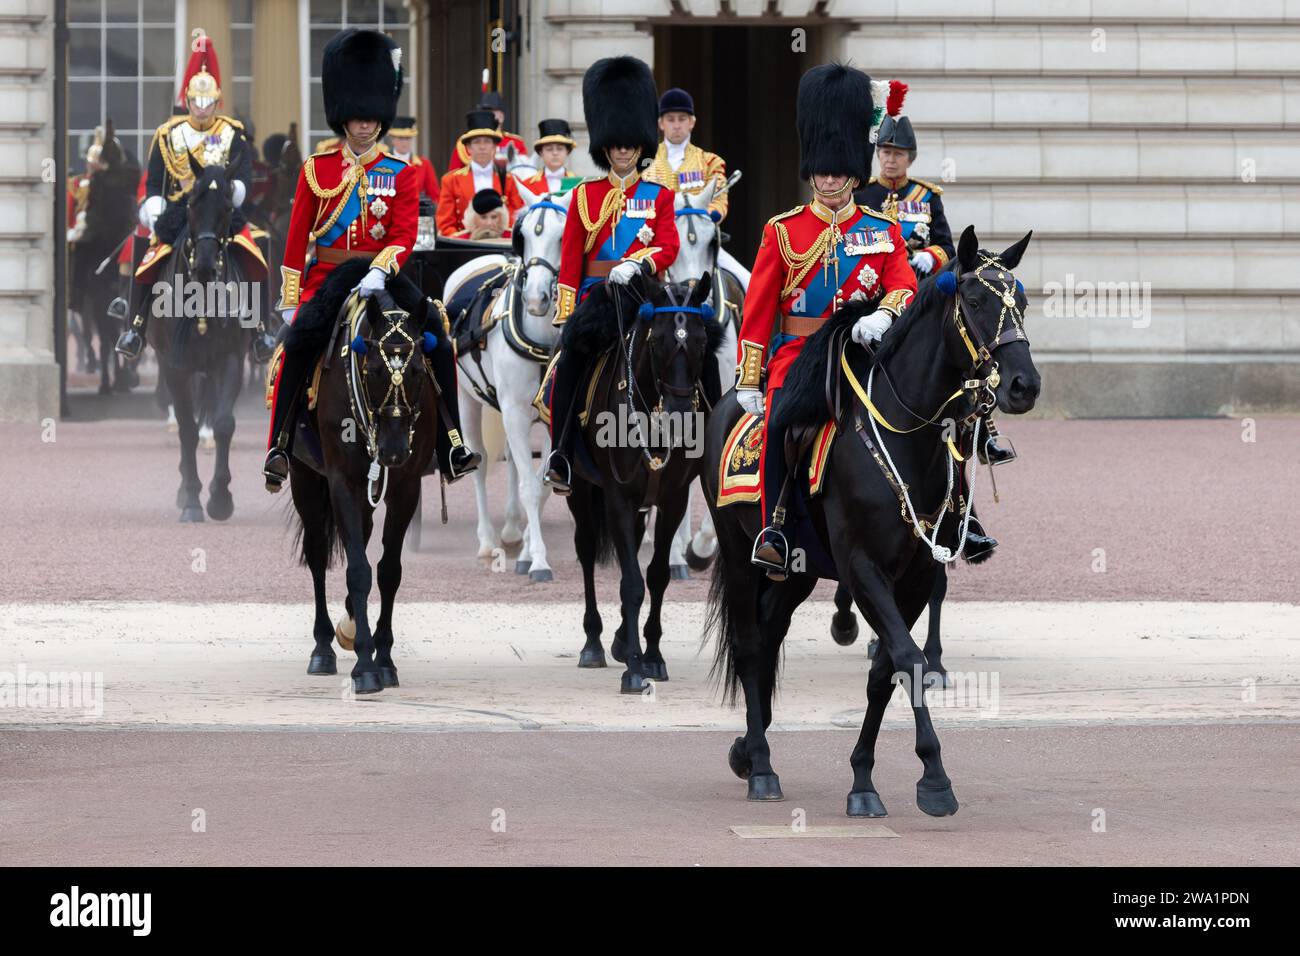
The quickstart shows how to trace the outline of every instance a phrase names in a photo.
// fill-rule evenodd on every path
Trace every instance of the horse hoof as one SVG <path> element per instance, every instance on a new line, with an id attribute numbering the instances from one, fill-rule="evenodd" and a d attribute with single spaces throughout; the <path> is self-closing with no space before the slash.
<path id="1" fill-rule="evenodd" d="M 630 671 L 625 671 L 621 678 L 620 694 L 643 694 L 649 685 L 644 675 L 640 674 L 633 675 Z"/>
<path id="2" fill-rule="evenodd" d="M 530 573 L 531 561 L 517 560 L 515 564 L 515 573 L 518 575 L 527 575 Z"/>
<path id="3" fill-rule="evenodd" d="M 781 801 L 785 799 L 780 786 L 779 779 L 776 773 L 751 775 L 748 779 L 748 788 L 747 799 L 753 801 Z"/>
<path id="4" fill-rule="evenodd" d="M 703 556 L 697 553 L 694 548 L 693 540 L 688 546 L 685 555 L 686 564 L 689 569 L 701 572 L 708 569 L 711 564 L 713 559 L 713 555 Z"/>
<path id="5" fill-rule="evenodd" d="M 863 792 L 852 792 L 848 795 L 846 813 L 848 817 L 867 818 L 878 818 L 887 816 L 887 811 L 878 794 L 872 790 Z"/>
<path id="6" fill-rule="evenodd" d="M 356 630 L 355 619 L 348 617 L 340 619 L 336 625 L 335 636 L 341 648 L 350 651 L 354 649 Z"/>
<path id="7" fill-rule="evenodd" d="M 643 660 L 642 665 L 643 674 L 648 679 L 655 681 L 666 681 L 669 679 L 666 667 L 666 663 L 662 661 L 653 661 Z"/>
<path id="8" fill-rule="evenodd" d="M 604 650 L 601 645 L 597 644 L 592 648 L 582 648 L 582 652 L 577 657 L 577 667 L 604 667 Z"/>
<path id="9" fill-rule="evenodd" d="M 201 523 L 205 520 L 202 508 L 197 506 L 187 506 L 182 509 L 179 521 L 182 523 Z"/>
<path id="10" fill-rule="evenodd" d="M 851 612 L 844 612 L 843 617 L 839 611 L 833 615 L 831 626 L 831 635 L 836 644 L 840 646 L 850 646 L 855 642 L 859 634 L 859 627 L 856 616 Z"/>
<path id="11" fill-rule="evenodd" d="M 228 493 L 223 495 L 210 495 L 207 505 L 207 513 L 213 520 L 222 521 L 228 520 L 232 516 L 234 509 L 232 496 Z"/>
<path id="12" fill-rule="evenodd" d="M 391 688 L 400 686 L 399 683 L 397 669 L 394 667 L 381 666 L 378 670 L 380 683 L 383 688 Z"/>
<path id="13" fill-rule="evenodd" d="M 584 647 L 580 653 L 577 665 L 581 668 L 603 668 L 607 667 L 606 658 L 603 650 L 599 645 L 593 648 L 589 647 Z"/>
<path id="14" fill-rule="evenodd" d="M 626 643 L 624 639 L 621 635 L 617 635 L 611 645 L 611 655 L 617 663 L 626 663 Z"/>
<path id="15" fill-rule="evenodd" d="M 691 576 L 688 566 L 684 564 L 678 565 L 670 565 L 670 580 L 690 580 Z"/>
<path id="16" fill-rule="evenodd" d="M 354 695 L 379 693 L 383 688 L 379 673 L 374 671 L 366 671 L 352 677 L 352 688 Z"/>
<path id="17" fill-rule="evenodd" d="M 553 572 L 549 569 L 541 569 L 528 572 L 530 583 L 549 583 L 553 582 Z"/>
<path id="18" fill-rule="evenodd" d="M 310 659 L 307 671 L 308 675 L 333 675 L 337 674 L 336 656 L 332 654 L 313 653 Z"/>
<path id="19" fill-rule="evenodd" d="M 873 634 L 872 638 L 868 645 L 867 652 L 868 659 L 874 659 L 879 648 L 879 637 Z"/>
<path id="20" fill-rule="evenodd" d="M 917 807 L 928 815 L 939 817 L 952 815 L 957 812 L 959 805 L 950 786 L 939 789 L 926 788 L 919 782 L 917 788 Z"/>
<path id="21" fill-rule="evenodd" d="M 728 764 L 733 773 L 742 780 L 747 780 L 751 775 L 752 764 L 746 752 L 744 738 L 737 737 L 730 749 L 728 755 Z"/>

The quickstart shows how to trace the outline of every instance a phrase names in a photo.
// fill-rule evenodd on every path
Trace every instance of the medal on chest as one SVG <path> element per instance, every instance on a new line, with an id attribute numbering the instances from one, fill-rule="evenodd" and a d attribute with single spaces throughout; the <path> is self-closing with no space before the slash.
<path id="1" fill-rule="evenodd" d="M 696 192 L 703 188 L 705 184 L 705 175 L 703 170 L 683 170 L 678 173 L 678 185 L 680 189 L 690 192 Z"/>
<path id="2" fill-rule="evenodd" d="M 631 196 L 625 199 L 624 213 L 627 217 L 637 219 L 647 219 L 654 218 L 656 214 L 654 199 L 639 199 Z"/>
<path id="3" fill-rule="evenodd" d="M 876 230 L 869 229 L 853 231 L 844 236 L 844 250 L 847 255 L 854 256 L 892 252 L 894 247 L 887 230 Z"/>
<path id="4" fill-rule="evenodd" d="M 909 201 L 897 202 L 897 218 L 901 221 L 927 223 L 931 221 L 930 206 L 928 202 Z"/>

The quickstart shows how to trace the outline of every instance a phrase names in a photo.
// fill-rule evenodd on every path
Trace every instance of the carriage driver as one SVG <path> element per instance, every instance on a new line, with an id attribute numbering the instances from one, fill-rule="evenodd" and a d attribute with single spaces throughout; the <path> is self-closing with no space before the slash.
<path id="1" fill-rule="evenodd" d="M 146 342 L 146 301 L 161 264 L 171 255 L 174 234 L 159 236 L 155 230 L 166 208 L 187 205 L 189 191 L 202 168 L 215 165 L 226 168 L 235 212 L 231 220 L 232 248 L 240 258 L 246 281 L 266 281 L 267 265 L 240 210 L 252 180 L 252 151 L 240 122 L 216 112 L 222 98 L 218 61 L 210 37 L 200 37 L 188 63 L 181 92 L 188 113 L 172 117 L 157 128 L 149 150 L 144 199 L 139 211 L 140 223 L 151 232 L 149 247 L 136 272 L 129 311 L 133 318 L 116 343 L 115 350 L 129 360 L 139 359 Z M 275 343 L 260 321 L 251 348 L 258 364 L 268 361 Z M 165 232 L 178 231 L 183 221 L 168 215 Z"/>
<path id="2" fill-rule="evenodd" d="M 884 117 L 876 141 L 876 156 L 880 166 L 880 175 L 873 178 L 855 194 L 856 201 L 875 207 L 896 218 L 911 256 L 910 262 L 918 277 L 924 277 L 943 267 L 955 254 L 955 247 L 941 197 L 943 189 L 936 184 L 911 176 L 910 169 L 917 156 L 917 139 L 909 117 L 901 115 Z M 1001 443 L 990 414 L 984 418 L 984 436 L 978 454 L 984 463 L 1001 464 L 1013 460 L 1017 455 L 1010 445 Z"/>
<path id="3" fill-rule="evenodd" d="M 306 159 L 297 184 L 283 258 L 281 312 L 290 324 L 299 306 L 311 299 L 334 267 L 350 259 L 363 258 L 371 264 L 356 290 L 365 298 L 384 287 L 389 277 L 398 273 L 417 240 L 419 181 L 415 168 L 385 152 L 379 143 L 394 119 L 402 85 L 401 51 L 388 36 L 376 31 L 349 29 L 335 36 L 323 50 L 322 87 L 327 121 L 341 142 Z M 281 350 L 282 363 L 275 379 L 269 445 L 263 471 L 268 491 L 278 492 L 289 473 L 288 455 L 295 408 L 317 357 L 306 352 Z M 438 463 L 448 481 L 461 477 L 477 465 L 480 458 L 460 441 L 454 355 L 448 347 L 430 353 L 435 375 L 443 385 L 441 397 L 455 426 L 446 430 L 439 417 Z M 309 242 L 315 242 L 314 256 L 307 260 Z"/>
<path id="4" fill-rule="evenodd" d="M 673 190 L 642 178 L 640 169 L 656 149 L 656 89 L 648 65 L 632 56 L 620 56 L 597 61 L 585 72 L 583 83 L 583 106 L 590 139 L 590 157 L 607 175 L 587 180 L 574 187 L 562 238 L 555 325 L 564 325 L 550 389 L 551 431 L 555 449 L 548 463 L 546 482 L 561 496 L 570 494 L 576 396 L 590 356 L 583 348 L 584 322 L 616 322 L 616 317 L 585 311 L 577 306 L 598 285 L 606 281 L 625 286 L 637 275 L 660 276 L 676 258 L 680 242 L 674 219 Z"/>

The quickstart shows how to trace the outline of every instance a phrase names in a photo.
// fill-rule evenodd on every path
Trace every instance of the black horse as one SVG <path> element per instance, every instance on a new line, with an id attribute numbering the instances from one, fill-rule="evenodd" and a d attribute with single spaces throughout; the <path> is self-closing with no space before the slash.
<path id="1" fill-rule="evenodd" d="M 204 167 L 184 203 L 170 203 L 155 226 L 158 237 L 175 236 L 164 279 L 155 283 L 150 295 L 148 339 L 158 355 L 161 373 L 174 404 L 181 449 L 181 484 L 176 497 L 182 522 L 203 522 L 196 454 L 199 431 L 196 395 L 206 394 L 204 417 L 209 415 L 217 448 L 207 504 L 207 516 L 223 522 L 233 514 L 234 505 L 230 490 L 229 450 L 235 429 L 234 407 L 243 384 L 243 360 L 257 319 L 250 308 L 256 294 L 229 246 L 233 213 L 232 188 L 221 166 Z M 196 376 L 206 376 L 208 382 L 196 384 Z"/>
<path id="2" fill-rule="evenodd" d="M 789 428 L 834 418 L 837 427 L 820 496 L 800 499 L 791 510 L 804 514 L 791 545 L 808 558 L 807 570 L 777 584 L 749 561 L 760 518 L 755 504 L 716 508 L 718 465 L 726 438 L 741 413 L 733 399 L 724 400 L 710 420 L 706 441 L 704 481 L 720 544 L 710 596 L 710 627 L 718 636 L 714 668 L 733 701 L 743 687 L 748 731 L 730 749 L 731 770 L 747 781 L 750 800 L 783 799 L 779 781 L 772 768 L 766 730 L 770 723 L 780 648 L 795 609 L 810 595 L 819 576 L 841 580 L 882 643 L 869 669 L 866 716 L 850 761 L 855 779 L 846 805 L 849 816 L 884 816 L 886 811 L 871 778 L 876 738 L 896 675 L 911 692 L 918 753 L 925 771 L 917 786 L 917 806 L 931 816 L 955 813 L 958 805 L 940 758 L 940 746 L 920 687 L 913 687 L 913 674 L 923 674 L 923 686 L 938 677 L 934 664 L 913 641 L 908 631 L 934 593 L 938 562 L 960 551 L 963 486 L 949 467 L 944 418 L 976 424 L 979 412 L 993 405 L 1010 414 L 1026 413 L 1034 405 L 1041 384 L 1023 329 L 1024 291 L 1012 273 L 1028 245 L 1029 235 L 998 256 L 979 249 L 972 226 L 962 234 L 956 260 L 920 286 L 917 297 L 871 355 L 847 340 L 849 327 L 872 305 L 854 302 L 838 311 L 808 342 L 790 372 L 778 413 Z M 878 428 L 862 399 L 868 394 L 878 413 L 901 432 Z M 929 542 L 914 532 L 914 522 L 939 522 L 939 530 L 924 524 Z"/>
<path id="3" fill-rule="evenodd" d="M 128 241 L 136 222 L 136 189 L 140 171 L 138 165 L 129 159 L 116 136 L 111 121 L 106 126 L 97 169 L 91 172 L 83 224 L 75 228 L 80 232 L 72 245 L 70 264 L 70 307 L 80 313 L 87 349 L 93 333 L 98 333 L 100 342 L 100 394 L 127 387 L 136 380 L 134 372 L 126 373 L 111 349 L 120 331 L 120 322 L 109 314 L 109 304 L 118 294 L 122 281 L 116 259 L 123 243 Z"/>
<path id="4" fill-rule="evenodd" d="M 375 693 L 400 684 L 392 656 L 394 599 L 402 578 L 401 553 L 403 540 L 419 501 L 421 477 L 436 453 L 440 390 L 427 357 L 436 349 L 452 349 L 444 331 L 441 311 L 405 277 L 390 279 L 387 288 L 364 300 L 350 293 L 370 267 L 367 259 L 353 259 L 336 267 L 319 290 L 300 310 L 284 339 L 285 352 L 325 353 L 316 392 L 316 407 L 299 413 L 290 465 L 291 496 L 301 523 L 301 561 L 311 569 L 315 597 L 314 646 L 307 673 L 327 676 L 337 673 L 336 655 L 331 645 L 336 632 L 343 648 L 354 648 L 358 659 L 350 674 L 355 694 Z M 381 611 L 372 633 L 366 608 L 373 574 L 365 551 L 373 529 L 374 509 L 382 499 L 386 506 L 382 556 L 377 566 Z M 338 551 L 346 557 L 347 621 L 332 625 L 325 599 L 325 571 Z"/>
<path id="5" fill-rule="evenodd" d="M 575 330 L 566 329 L 565 349 L 577 345 L 575 331 L 587 323 L 593 336 L 609 336 L 613 341 L 583 394 L 591 396 L 585 425 L 581 429 L 568 505 L 575 520 L 575 548 L 583 569 L 586 641 L 579 658 L 579 667 L 606 667 L 594 581 L 594 565 L 616 555 L 621 571 L 621 622 L 610 650 L 615 660 L 627 665 L 620 682 L 622 693 L 642 693 L 646 680 L 669 679 L 660 647 L 662 601 L 670 577 L 669 548 L 688 504 L 689 488 L 702 466 L 699 443 L 709 402 L 718 400 L 715 354 L 723 334 L 708 305 L 711 283 L 707 274 L 692 286 L 637 282 L 624 291 L 608 285 L 597 286 L 570 319 Z M 643 579 L 638 557 L 648 510 L 655 506 L 654 553 Z M 639 615 L 648 583 L 652 602 L 644 631 L 646 649 L 643 655 L 638 631 Z"/>

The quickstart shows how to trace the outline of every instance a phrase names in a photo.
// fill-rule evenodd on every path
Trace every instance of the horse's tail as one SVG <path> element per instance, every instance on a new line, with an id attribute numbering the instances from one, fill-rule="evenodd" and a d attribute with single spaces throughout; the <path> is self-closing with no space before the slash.
<path id="1" fill-rule="evenodd" d="M 590 498 L 591 518 L 590 526 L 594 537 L 595 560 L 598 565 L 609 565 L 615 557 L 614 545 L 606 518 L 604 493 L 600 485 L 592 485 Z"/>
<path id="2" fill-rule="evenodd" d="M 727 599 L 728 563 L 726 550 L 720 541 L 714 559 L 714 565 L 707 600 L 703 639 L 702 643 L 706 643 L 712 635 L 715 639 L 714 657 L 707 679 L 723 691 L 724 701 L 733 707 L 738 700 L 740 685 L 735 652 L 737 637 L 736 623 L 731 604 Z"/>
<path id="3" fill-rule="evenodd" d="M 304 485 L 314 506 L 308 510 L 318 523 L 309 535 L 294 498 L 289 501 L 288 521 L 294 532 L 294 550 L 298 552 L 299 565 L 310 567 L 312 557 L 322 552 L 326 569 L 332 567 L 344 557 L 344 543 L 335 519 L 327 479 L 323 476 L 303 468 L 294 474 L 291 480 L 298 484 L 300 495 Z"/>

